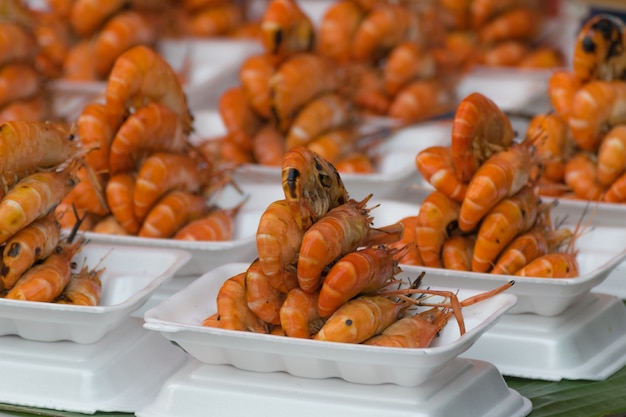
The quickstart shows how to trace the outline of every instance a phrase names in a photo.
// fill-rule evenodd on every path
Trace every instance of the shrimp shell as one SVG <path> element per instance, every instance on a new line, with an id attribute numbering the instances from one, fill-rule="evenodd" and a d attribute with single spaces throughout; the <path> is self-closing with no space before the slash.
<path id="1" fill-rule="evenodd" d="M 4 106 L 15 100 L 21 100 L 30 98 L 37 94 L 42 86 L 42 81 L 40 76 L 36 69 L 30 64 L 16 62 L 6 64 L 0 68 L 0 107 Z"/>
<path id="2" fill-rule="evenodd" d="M 287 131 L 292 122 L 295 115 L 305 104 L 318 95 L 336 90 L 338 86 L 338 76 L 330 59 L 314 53 L 299 53 L 291 56 L 279 66 L 278 70 L 270 79 L 270 99 L 272 116 L 279 129 L 283 132 Z"/>
<path id="3" fill-rule="evenodd" d="M 267 53 L 283 58 L 296 53 L 312 51 L 314 45 L 316 32 L 312 21 L 309 17 L 302 9 L 297 1 L 293 0 L 271 0 L 267 6 L 261 20 L 261 40 Z"/>
<path id="4" fill-rule="evenodd" d="M 192 123 L 193 117 L 188 108 L 186 96 L 176 73 L 165 59 L 148 46 L 140 45 L 131 48 L 120 55 L 116 60 L 109 74 L 105 94 L 105 103 L 115 123 L 121 123 L 132 109 L 138 109 L 150 102 L 156 102 L 168 107 L 179 117 L 183 133 L 187 134 L 192 131 Z"/>
<path id="5" fill-rule="evenodd" d="M 323 317 L 328 317 L 342 305 L 350 299 L 359 294 L 372 294 L 384 287 L 391 284 L 396 274 L 400 272 L 396 258 L 400 250 L 381 246 L 379 247 L 371 247 L 348 253 L 339 259 L 329 270 L 323 281 L 318 300 L 318 312 Z"/>
<path id="6" fill-rule="evenodd" d="M 461 101 L 457 107 L 453 121 L 451 143 L 452 155 L 457 175 L 463 182 L 469 182 L 483 162 L 495 153 L 512 146 L 515 133 L 509 119 L 493 100 L 480 93 L 472 93 Z"/>
<path id="7" fill-rule="evenodd" d="M 0 270 L 0 288 L 9 289 L 13 287 L 16 281 L 20 278 L 22 274 L 38 261 L 47 257 L 53 252 L 59 242 L 60 236 L 60 226 L 54 214 L 50 214 L 42 218 L 34 221 L 22 229 L 18 232 L 6 242 L 3 252 Z"/>
<path id="8" fill-rule="evenodd" d="M 80 271 L 72 274 L 68 283 L 55 302 L 61 304 L 67 304 L 87 306 L 96 306 L 100 304 L 102 288 L 102 283 L 100 277 L 106 268 L 91 270 L 84 264 Z"/>
<path id="9" fill-rule="evenodd" d="M 225 329 L 248 331 L 256 333 L 269 333 L 268 325 L 255 315 L 249 308 L 246 301 L 246 272 L 242 272 L 226 280 L 220 288 L 216 299 L 219 327 Z"/>
<path id="10" fill-rule="evenodd" d="M 115 219 L 124 230 L 129 234 L 135 235 L 139 231 L 141 224 L 134 213 L 133 204 L 133 197 L 136 180 L 136 174 L 133 172 L 125 172 L 111 176 L 107 182 L 105 191 L 108 205 L 111 212 Z"/>
<path id="11" fill-rule="evenodd" d="M 42 263 L 36 265 L 27 270 L 6 295 L 5 298 L 10 299 L 33 301 L 50 302 L 60 295 L 70 280 L 72 271 L 71 264 L 72 257 L 77 253 L 84 243 L 84 241 L 79 241 L 71 245 L 66 244 L 58 245 L 54 253 L 45 258 Z"/>
<path id="12" fill-rule="evenodd" d="M 328 318 L 321 330 L 314 336 L 315 340 L 349 343 L 360 343 L 380 333 L 399 318 L 401 314 L 410 304 L 403 302 L 397 302 L 382 296 L 361 296 L 351 300 L 344 304 Z"/>
<path id="13" fill-rule="evenodd" d="M 26 28 L 16 22 L 2 21 L 0 24 L 0 66 L 11 62 L 22 61 L 26 61 L 34 57 L 36 41 L 34 37 L 30 34 Z"/>
<path id="14" fill-rule="evenodd" d="M 161 238 L 169 238 L 175 234 L 179 229 L 187 223 L 203 216 L 210 210 L 204 197 L 181 190 L 172 190 L 157 202 L 148 213 L 139 230 L 138 236 L 142 237 Z"/>
<path id="15" fill-rule="evenodd" d="M 62 171 L 49 171 L 37 172 L 21 179 L 0 201 L 0 219 L 2 219 L 0 230 L 0 243 L 6 242 L 9 238 L 34 221 L 53 211 L 75 184 L 74 167 L 69 167 Z"/>
<path id="16" fill-rule="evenodd" d="M 225 209 L 217 207 L 209 211 L 209 213 L 202 217 L 186 224 L 174 234 L 173 239 L 197 241 L 227 241 L 233 239 L 234 231 L 234 218 L 238 212 L 241 206 L 229 209 Z"/>
<path id="17" fill-rule="evenodd" d="M 443 268 L 451 270 L 464 271 L 472 271 L 472 259 L 474 252 L 474 248 L 476 241 L 476 235 L 452 235 L 443 244 L 441 252 L 441 259 Z"/>
<path id="18" fill-rule="evenodd" d="M 605 187 L 610 186 L 626 169 L 626 125 L 617 125 L 610 130 L 602 140 L 599 147 L 597 156 L 598 156 L 597 174 L 599 183 Z"/>
<path id="19" fill-rule="evenodd" d="M 529 181 L 533 157 L 532 146 L 531 142 L 525 141 L 513 145 L 509 148 L 493 155 L 479 167 L 468 186 L 466 197 L 461 205 L 458 224 L 462 231 L 468 232 L 474 229 L 488 212 L 500 201 L 505 197 L 514 195 Z"/>
<path id="20" fill-rule="evenodd" d="M 398 93 L 405 86 L 410 82 L 416 79 L 429 79 L 436 75 L 437 67 L 434 55 L 430 52 L 422 45 L 418 43 L 409 41 L 399 43 L 390 52 L 383 70 L 383 75 L 386 92 L 393 96 Z"/>
<path id="21" fill-rule="evenodd" d="M 186 34 L 193 37 L 208 37 L 221 36 L 225 35 L 241 26 L 245 21 L 244 11 L 241 5 L 234 2 L 231 3 L 221 4 L 201 9 L 191 15 L 185 27 Z"/>
<path id="22" fill-rule="evenodd" d="M 405 123 L 408 123 L 427 119 L 442 113 L 451 108 L 453 103 L 453 94 L 443 83 L 434 78 L 432 79 L 418 79 L 404 86 L 396 95 L 392 101 L 389 108 L 388 113 L 390 117 L 398 119 Z"/>
<path id="23" fill-rule="evenodd" d="M 539 34 L 543 26 L 543 17 L 539 11 L 533 8 L 521 6 L 503 12 L 487 23 L 478 30 L 478 35 L 482 42 L 487 43 L 493 43 L 504 40 L 516 40 L 533 41 Z"/>
<path id="24" fill-rule="evenodd" d="M 183 152 L 187 143 L 180 120 L 172 110 L 167 107 L 156 102 L 152 102 L 141 108 L 126 119 L 117 132 L 111 144 L 109 151 L 109 168 L 112 175 L 117 173 L 134 169 L 138 160 L 147 154 L 158 151 Z"/>
<path id="25" fill-rule="evenodd" d="M 271 55 L 265 54 L 251 56 L 244 60 L 239 71 L 239 80 L 248 103 L 254 110 L 258 114 L 265 119 L 270 119 L 271 115 L 270 102 L 270 79 L 277 70 L 278 66 L 276 62 L 276 58 Z"/>
<path id="26" fill-rule="evenodd" d="M 324 14 L 318 26 L 317 34 L 316 51 L 320 54 L 330 58 L 341 64 L 345 64 L 351 61 L 351 47 L 354 36 L 365 16 L 365 11 L 353 1 L 349 0 L 342 0 L 329 5 Z"/>
<path id="27" fill-rule="evenodd" d="M 423 264 L 430 267 L 442 267 L 441 252 L 444 243 L 448 238 L 456 226 L 461 205 L 459 202 L 438 191 L 434 191 L 425 198 L 420 207 L 417 217 L 415 229 L 415 239 Z"/>
<path id="28" fill-rule="evenodd" d="M 185 154 L 162 152 L 155 152 L 145 159 L 138 171 L 133 192 L 133 208 L 136 218 L 141 221 L 160 198 L 171 190 L 177 189 L 192 192 L 199 192 L 203 183 L 208 176 L 207 168 L 202 168 L 197 160 Z"/>
<path id="29" fill-rule="evenodd" d="M 85 156 L 85 161 L 97 173 L 108 171 L 109 149 L 115 133 L 118 127 L 113 125 L 109 118 L 104 104 L 100 102 L 94 102 L 86 105 L 81 112 L 77 120 L 77 133 L 83 146 L 92 149 Z"/>
<path id="30" fill-rule="evenodd" d="M 597 163 L 593 157 L 587 153 L 580 152 L 575 155 L 566 163 L 564 181 L 574 192 L 577 197 L 584 200 L 597 201 L 603 199 L 604 189 L 598 180 L 597 171 Z"/>
<path id="31" fill-rule="evenodd" d="M 324 323 L 324 319 L 319 314 L 317 308 L 319 292 L 308 293 L 299 288 L 294 288 L 288 292 L 285 300 L 279 312 L 281 326 L 287 336 L 298 338 L 308 338 L 317 333 Z"/>
<path id="32" fill-rule="evenodd" d="M 462 182 L 457 176 L 450 146 L 439 146 L 435 145 L 427 148 L 419 152 L 416 157 L 415 161 L 417 169 L 427 182 L 428 182 L 436 189 L 451 198 L 459 202 L 463 202 L 467 188 L 467 183 Z"/>
<path id="33" fill-rule="evenodd" d="M 570 116 L 571 108 L 576 92 L 581 86 L 582 84 L 579 78 L 571 72 L 567 70 L 557 70 L 559 69 L 553 71 L 548 82 L 548 96 L 551 104 L 555 111 L 563 120 L 568 121 Z"/>
<path id="34" fill-rule="evenodd" d="M 75 33 L 80 37 L 88 37 L 94 34 L 97 30 L 101 28 L 107 19 L 117 12 L 121 10 L 126 2 L 126 0 L 112 0 L 103 3 L 97 0 L 76 0 L 70 10 L 70 24 Z"/>
<path id="35" fill-rule="evenodd" d="M 286 294 L 278 290 L 271 285 L 269 279 L 264 273 L 259 263 L 258 258 L 251 263 L 246 272 L 245 285 L 246 283 L 246 302 L 251 311 L 264 322 L 275 325 L 281 324 L 280 315 L 280 310 L 286 297 Z"/>

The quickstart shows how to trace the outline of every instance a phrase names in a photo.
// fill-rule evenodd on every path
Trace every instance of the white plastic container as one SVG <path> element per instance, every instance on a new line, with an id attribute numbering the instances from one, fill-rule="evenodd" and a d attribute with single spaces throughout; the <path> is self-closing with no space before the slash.
<path id="1" fill-rule="evenodd" d="M 185 365 L 189 358 L 182 350 L 159 335 L 145 330 L 135 319 L 126 319 L 120 323 L 114 331 L 110 332 L 97 342 L 90 344 L 79 344 L 68 341 L 40 342 L 23 339 L 17 336 L 0 336 L 0 366 L 2 373 L 0 380 L 0 403 L 54 410 L 59 410 L 90 414 L 97 412 L 133 412 L 144 407 L 154 399 L 166 379 Z"/>
<path id="2" fill-rule="evenodd" d="M 82 267 L 84 259 L 89 267 L 106 268 L 101 276 L 102 292 L 99 306 L 81 306 L 0 298 L 0 335 L 18 335 L 25 339 L 46 342 L 67 340 L 82 344 L 94 343 L 111 331 L 115 329 L 135 311 L 143 305 L 151 294 L 161 285 L 171 279 L 190 257 L 189 253 L 176 249 L 155 248 L 149 251 L 139 248 L 121 245 L 106 245 L 90 242 L 73 258 L 78 268 Z"/>
<path id="3" fill-rule="evenodd" d="M 216 295 L 224 281 L 247 268 L 250 264 L 236 263 L 219 267 L 200 277 L 182 290 L 144 314 L 144 327 L 161 333 L 167 338 L 175 342 L 201 362 L 214 365 L 227 364 L 243 370 L 259 372 L 270 372 L 283 371 L 295 376 L 309 378 L 340 378 L 346 381 L 362 384 L 379 384 L 390 383 L 403 386 L 416 386 L 426 381 L 474 343 L 476 339 L 495 323 L 500 316 L 515 304 L 516 297 L 505 293 L 497 295 L 480 303 L 464 308 L 463 312 L 467 332 L 461 336 L 454 319 L 450 320 L 429 348 L 416 349 L 391 348 L 301 339 L 214 328 L 202 326 L 203 319 L 216 312 Z M 460 289 L 457 296 L 462 300 L 478 292 Z M 430 280 L 423 287 L 442 288 Z"/>

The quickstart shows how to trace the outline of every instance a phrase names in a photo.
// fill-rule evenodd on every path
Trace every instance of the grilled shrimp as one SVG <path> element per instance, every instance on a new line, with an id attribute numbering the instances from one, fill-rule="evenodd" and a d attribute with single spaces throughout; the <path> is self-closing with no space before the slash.
<path id="1" fill-rule="evenodd" d="M 415 161 L 417 169 L 427 182 L 428 182 L 436 189 L 451 198 L 462 203 L 467 189 L 467 183 L 462 182 L 457 176 L 450 146 L 441 146 L 435 145 L 422 150 L 417 155 Z"/>
<path id="2" fill-rule="evenodd" d="M 455 229 L 457 225 L 461 204 L 442 193 L 438 191 L 434 191 L 425 198 L 420 207 L 415 228 L 415 240 L 424 266 L 435 267 L 442 267 L 441 254 L 442 248 L 444 243 Z"/>
<path id="3" fill-rule="evenodd" d="M 267 53 L 283 58 L 296 53 L 303 52 L 309 52 L 314 48 L 316 31 L 312 21 L 295 0 L 271 0 L 267 6 L 261 20 L 261 40 Z"/>

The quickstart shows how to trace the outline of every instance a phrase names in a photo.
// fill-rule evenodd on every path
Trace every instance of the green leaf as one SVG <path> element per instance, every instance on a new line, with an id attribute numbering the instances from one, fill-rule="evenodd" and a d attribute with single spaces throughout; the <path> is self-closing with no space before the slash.
<path id="1" fill-rule="evenodd" d="M 509 386 L 530 400 L 533 405 L 533 410 L 527 417 L 593 417 L 626 416 L 626 366 L 605 380 L 601 381 L 571 380 L 563 380 L 558 382 L 533 380 L 510 377 L 504 377 Z"/>

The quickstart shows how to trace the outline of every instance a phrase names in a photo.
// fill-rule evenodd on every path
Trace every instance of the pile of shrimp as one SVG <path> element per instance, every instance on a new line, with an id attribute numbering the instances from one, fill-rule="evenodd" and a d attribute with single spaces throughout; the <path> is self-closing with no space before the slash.
<path id="1" fill-rule="evenodd" d="M 186 97 L 176 74 L 164 58 L 147 46 L 139 45 L 121 54 L 115 62 L 106 85 L 105 102 L 93 102 L 84 107 L 76 123 L 77 133 L 88 152 L 85 156 L 85 164 L 76 174 L 82 180 L 55 209 L 64 227 L 71 227 L 79 218 L 83 220 L 82 229 L 96 232 L 157 238 L 169 238 L 191 240 L 231 240 L 233 233 L 233 219 L 241 205 L 234 208 L 222 208 L 208 204 L 209 197 L 229 181 L 228 173 L 196 149 L 189 141 L 193 118 L 187 105 Z"/>
<path id="2" fill-rule="evenodd" d="M 104 2 L 97 0 L 47 0 L 47 10 L 36 11 L 46 22 L 45 32 L 48 55 L 44 58 L 49 77 L 77 81 L 105 81 L 116 59 L 120 54 L 136 45 L 155 46 L 159 40 L 166 38 L 204 38 L 222 36 L 255 38 L 259 30 L 247 16 L 247 2 L 236 0 L 109 0 Z"/>
<path id="3" fill-rule="evenodd" d="M 45 91 L 46 69 L 46 63 L 49 58 L 52 47 L 43 46 L 45 33 L 48 28 L 48 22 L 44 17 L 32 12 L 17 0 L 4 1 L 0 26 L 0 122 L 13 120 L 37 121 L 50 119 L 51 113 L 51 102 Z"/>
<path id="4" fill-rule="evenodd" d="M 598 14 L 588 19 L 580 29 L 574 42 L 573 61 L 571 68 L 554 71 L 548 83 L 548 95 L 552 108 L 550 112 L 532 117 L 526 136 L 535 138 L 538 153 L 544 154 L 543 180 L 541 190 L 542 194 L 583 200 L 619 203 L 626 201 L 626 24 L 619 17 L 608 14 Z"/>
<path id="5" fill-rule="evenodd" d="M 416 157 L 416 166 L 423 178 L 435 188 L 423 201 L 416 216 L 404 220 L 413 228 L 413 242 L 417 245 L 419 256 L 407 261 L 424 266 L 485 273 L 554 278 L 578 277 L 579 271 L 575 242 L 585 229 L 581 220 L 574 230 L 552 222 L 550 214 L 553 204 L 542 203 L 540 196 L 541 156 L 530 137 L 514 142 L 515 133 L 507 116 L 491 99 L 479 93 L 472 93 L 459 104 L 452 123 L 451 145 L 432 146 L 419 152 Z"/>
<path id="6" fill-rule="evenodd" d="M 334 166 L 306 147 L 299 146 L 287 151 L 282 166 L 284 199 L 272 202 L 263 213 L 257 229 L 257 244 L 258 256 L 245 271 L 225 280 L 217 295 L 217 312 L 202 321 L 205 326 L 325 341 L 411 348 L 428 347 L 453 314 L 463 335 L 465 329 L 461 309 L 509 288 L 512 282 L 486 293 L 461 301 L 451 292 L 419 289 L 420 278 L 400 289 L 402 282 L 396 276 L 399 271 L 398 259 L 407 249 L 391 246 L 403 237 L 403 225 L 399 223 L 375 228 L 371 226 L 373 218 L 369 213 L 376 207 L 367 207 L 371 195 L 360 201 L 351 200 Z M 415 314 L 417 306 L 431 308 Z M 433 303 L 432 296 L 442 296 L 442 301 Z"/>
<path id="7" fill-rule="evenodd" d="M 547 20 L 558 13 L 549 2 L 538 0 L 437 0 L 441 7 L 442 21 L 446 29 L 444 48 L 455 52 L 452 63 L 470 67 L 475 65 L 499 67 L 536 68 L 557 68 L 565 65 L 564 54 L 556 45 L 550 44 L 549 39 L 545 39 L 544 32 Z"/>
<path id="8" fill-rule="evenodd" d="M 222 158 L 237 164 L 254 163 L 271 166 L 279 166 L 285 151 L 297 146 L 306 146 L 333 164 L 341 173 L 370 173 L 375 171 L 376 154 L 372 147 L 379 139 L 364 140 L 360 130 L 367 115 L 390 116 L 402 123 L 425 119 L 441 113 L 451 105 L 453 98 L 451 84 L 441 81 L 436 63 L 427 41 L 434 30 L 424 23 L 431 21 L 432 8 L 400 2 L 344 0 L 330 5 L 317 28 L 295 0 L 273 0 L 268 3 L 260 23 L 260 36 L 264 49 L 263 53 L 247 58 L 240 68 L 238 85 L 227 90 L 219 99 L 219 112 L 228 133 L 222 140 Z"/>
<path id="9" fill-rule="evenodd" d="M 73 273 L 72 259 L 86 243 L 82 240 L 72 243 L 73 234 L 66 239 L 62 236 L 60 224 L 54 212 L 55 208 L 77 183 L 76 171 L 82 162 L 83 152 L 78 141 L 67 125 L 59 123 L 32 121 L 9 121 L 0 124 L 0 154 L 2 158 L 0 178 L 0 252 L 0 298 L 49 302 L 56 301 L 75 304 L 86 304 L 85 297 L 97 304 L 101 288 L 99 277 L 101 270 L 92 270 L 85 266 L 78 273 Z"/>

